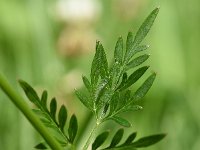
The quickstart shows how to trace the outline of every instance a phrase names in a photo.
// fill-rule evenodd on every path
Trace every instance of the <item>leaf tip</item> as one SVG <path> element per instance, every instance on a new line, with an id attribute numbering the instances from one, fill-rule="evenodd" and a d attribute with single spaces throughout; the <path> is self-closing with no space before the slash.
<path id="1" fill-rule="evenodd" d="M 23 79 L 18 79 L 19 84 L 21 85 L 26 81 L 21 80 Z"/>
<path id="2" fill-rule="evenodd" d="M 160 9 L 160 5 L 155 8 L 159 11 Z"/>

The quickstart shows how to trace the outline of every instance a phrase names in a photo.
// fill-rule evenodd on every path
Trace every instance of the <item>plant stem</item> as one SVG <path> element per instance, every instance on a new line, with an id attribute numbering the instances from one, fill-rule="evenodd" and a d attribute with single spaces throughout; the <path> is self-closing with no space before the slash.
<path id="1" fill-rule="evenodd" d="M 87 150 L 91 141 L 93 134 L 99 125 L 99 124 L 96 123 L 94 127 L 91 131 L 89 136 L 84 146 L 83 150 Z"/>
<path id="2" fill-rule="evenodd" d="M 15 91 L 6 80 L 3 76 L 3 75 L 0 74 L 0 87 L 4 92 L 10 99 L 15 105 L 24 115 L 29 121 L 33 126 L 40 134 L 45 140 L 48 144 L 53 150 L 63 150 L 59 143 L 50 135 L 48 130 L 47 129 L 41 122 L 34 113 L 30 110 L 28 105 L 25 102 L 22 97 L 15 92 Z"/>

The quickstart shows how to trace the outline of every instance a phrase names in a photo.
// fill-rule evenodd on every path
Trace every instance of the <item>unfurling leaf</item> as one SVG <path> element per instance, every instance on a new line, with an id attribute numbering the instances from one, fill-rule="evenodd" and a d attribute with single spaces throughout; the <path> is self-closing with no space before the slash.
<path id="1" fill-rule="evenodd" d="M 62 131 L 64 131 L 64 127 L 67 120 L 67 110 L 65 106 L 63 105 L 62 105 L 59 111 L 58 118 L 59 125 Z"/>
<path id="2" fill-rule="evenodd" d="M 95 150 L 103 144 L 107 138 L 109 134 L 109 133 L 110 132 L 106 131 L 97 136 L 95 140 L 92 145 L 92 150 Z"/>
<path id="3" fill-rule="evenodd" d="M 113 116 L 111 119 L 113 120 L 117 123 L 125 127 L 130 127 L 131 125 L 128 121 L 123 118 L 122 118 L 118 116 Z"/>
<path id="4" fill-rule="evenodd" d="M 167 134 L 156 134 L 158 135 L 153 135 L 141 138 L 135 142 L 131 144 L 131 146 L 136 148 L 147 147 L 157 143 L 158 142 L 163 139 L 166 135 Z"/>
<path id="5" fill-rule="evenodd" d="M 77 133 L 78 129 L 78 125 L 76 116 L 73 114 L 70 120 L 68 131 L 69 136 L 69 140 L 72 144 L 73 143 Z"/>

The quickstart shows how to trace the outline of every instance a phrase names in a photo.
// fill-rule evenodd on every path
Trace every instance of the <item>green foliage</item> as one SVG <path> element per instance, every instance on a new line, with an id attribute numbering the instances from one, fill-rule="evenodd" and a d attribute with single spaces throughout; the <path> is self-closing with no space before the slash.
<path id="1" fill-rule="evenodd" d="M 144 66 L 136 68 L 144 63 L 148 59 L 150 55 L 144 54 L 134 58 L 135 54 L 145 50 L 150 46 L 140 44 L 148 33 L 158 13 L 159 9 L 157 7 L 145 20 L 134 37 L 132 32 L 128 32 L 125 49 L 124 47 L 123 37 L 119 37 L 116 44 L 114 52 L 114 62 L 109 66 L 103 46 L 98 40 L 96 43 L 96 52 L 91 67 L 90 80 L 85 76 L 81 76 L 88 93 L 84 93 L 75 89 L 75 93 L 80 100 L 94 115 L 96 120 L 96 124 L 89 137 L 83 149 L 86 150 L 89 146 L 91 138 L 96 128 L 105 121 L 112 120 L 120 125 L 124 127 L 131 127 L 131 123 L 126 119 L 120 116 L 122 113 L 136 111 L 143 109 L 144 108 L 136 103 L 145 96 L 151 87 L 156 77 L 156 73 L 152 73 L 135 92 L 132 92 L 131 88 L 146 72 L 150 66 Z M 56 98 L 54 98 L 50 101 L 49 110 L 47 104 L 47 100 L 48 96 L 47 91 L 43 92 L 40 99 L 35 90 L 27 83 L 21 80 L 19 82 L 29 100 L 38 108 L 32 110 L 38 115 L 45 126 L 53 131 L 54 136 L 60 144 L 64 147 L 71 145 L 73 145 L 78 131 L 78 124 L 76 116 L 73 114 L 70 119 L 68 129 L 66 129 L 66 125 L 68 116 L 66 107 L 63 104 L 58 111 Z M 120 143 L 124 134 L 124 129 L 121 128 L 116 132 L 108 146 L 102 150 L 120 149 L 123 150 L 134 150 L 138 148 L 150 146 L 158 142 L 165 137 L 165 134 L 160 134 L 144 137 L 136 141 L 134 141 L 136 137 L 136 132 L 131 133 L 121 145 Z M 110 133 L 106 131 L 98 135 L 93 142 L 92 146 L 92 150 L 100 149 Z M 35 146 L 36 149 L 45 149 L 48 147 L 46 143 L 42 142 Z"/>
<path id="2" fill-rule="evenodd" d="M 107 138 L 109 134 L 109 133 L 110 132 L 106 131 L 97 136 L 95 140 L 92 145 L 92 150 L 95 150 L 103 144 Z"/>
<path id="3" fill-rule="evenodd" d="M 161 140 L 166 136 L 165 134 L 161 134 L 153 135 L 141 138 L 136 141 L 134 141 L 136 137 L 136 132 L 133 133 L 129 135 L 127 139 L 121 144 L 119 144 L 121 141 L 123 137 L 124 131 L 124 129 L 119 129 L 115 134 L 113 137 L 109 146 L 105 148 L 101 149 L 102 150 L 134 150 L 132 149 L 147 147 L 152 145 L 155 144 Z M 93 144 L 94 145 L 92 149 L 92 150 L 96 150 L 98 147 L 102 146 L 102 145 L 108 136 L 109 132 L 103 132 L 96 138 Z"/>
<path id="4" fill-rule="evenodd" d="M 135 38 L 132 32 L 128 32 L 126 43 L 126 49 L 124 50 L 123 42 L 123 38 L 119 37 L 116 44 L 114 54 L 114 62 L 108 68 L 108 63 L 104 49 L 102 45 L 98 40 L 96 43 L 96 52 L 92 63 L 90 77 L 90 81 L 87 77 L 83 76 L 83 82 L 88 92 L 87 94 L 81 92 L 77 90 L 75 92 L 77 96 L 84 105 L 91 111 L 92 111 L 96 119 L 96 126 L 108 120 L 112 120 L 122 126 L 127 127 L 131 127 L 131 123 L 126 119 L 121 117 L 120 114 L 126 112 L 142 110 L 142 106 L 137 105 L 138 100 L 141 100 L 147 93 L 151 87 L 155 79 L 156 75 L 155 73 L 152 73 L 135 92 L 131 93 L 131 88 L 145 73 L 148 70 L 149 66 L 144 66 L 139 68 L 135 68 L 141 65 L 148 59 L 150 55 L 144 54 L 134 58 L 135 54 L 145 50 L 150 46 L 146 45 L 142 45 L 141 43 L 148 33 L 160 9 L 156 7 L 146 19 L 137 32 Z M 156 135 L 142 138 L 135 142 L 132 141 L 136 138 L 136 133 L 132 133 L 122 145 L 116 146 L 120 141 L 123 135 L 124 129 L 119 129 L 113 138 L 111 144 L 105 149 L 136 149 L 136 148 L 149 146 L 156 143 L 164 137 L 164 134 Z M 96 149 L 103 144 L 106 139 L 108 135 L 108 132 L 104 132 L 97 137 L 92 145 L 92 150 Z M 127 72 L 132 69 L 136 69 L 131 73 Z"/>
<path id="5" fill-rule="evenodd" d="M 135 58 L 133 58 L 135 54 L 148 48 L 148 46 L 140 45 L 142 41 L 146 36 L 150 29 L 158 13 L 159 9 L 157 7 L 147 18 L 141 26 L 136 34 L 135 38 L 132 32 L 128 32 L 126 43 L 126 50 L 124 50 L 123 43 L 123 38 L 119 37 L 116 44 L 114 54 L 114 62 L 108 68 L 108 63 L 104 49 L 102 45 L 98 40 L 96 43 L 96 52 L 92 63 L 90 76 L 91 80 L 83 76 L 83 81 L 85 86 L 88 90 L 88 94 L 84 94 L 79 91 L 75 92 L 77 96 L 80 100 L 87 108 L 93 112 L 96 118 L 96 122 L 101 123 L 107 120 L 113 120 L 121 125 L 126 127 L 130 127 L 132 125 L 126 120 L 118 116 L 121 113 L 129 111 L 136 111 L 141 109 L 141 106 L 136 105 L 136 101 L 137 101 L 144 97 L 152 85 L 156 75 L 157 74 L 153 73 L 147 79 L 136 91 L 137 92 L 132 93 L 130 89 L 132 85 L 136 83 L 145 73 L 150 66 L 144 66 L 139 68 L 133 71 L 130 75 L 126 72 L 140 65 L 148 59 L 150 55 L 144 54 Z"/>
<path id="6" fill-rule="evenodd" d="M 70 120 L 68 130 L 68 135 L 65 129 L 67 118 L 67 110 L 65 106 L 63 104 L 59 110 L 58 115 L 58 122 L 56 118 L 57 106 L 57 102 L 55 98 L 52 99 L 50 103 L 50 110 L 48 109 L 47 102 L 47 93 L 45 90 L 42 94 L 41 99 L 39 97 L 36 92 L 29 84 L 24 81 L 20 80 L 19 82 L 29 100 L 38 108 L 33 110 L 40 118 L 40 119 L 46 127 L 50 129 L 50 130 L 61 145 L 64 147 L 70 144 L 73 144 L 75 138 L 77 133 L 78 127 L 77 119 L 75 115 L 72 115 L 71 119 Z M 42 142 L 35 146 L 36 149 L 45 149 L 47 148 L 46 144 L 43 143 L 45 142 Z"/>

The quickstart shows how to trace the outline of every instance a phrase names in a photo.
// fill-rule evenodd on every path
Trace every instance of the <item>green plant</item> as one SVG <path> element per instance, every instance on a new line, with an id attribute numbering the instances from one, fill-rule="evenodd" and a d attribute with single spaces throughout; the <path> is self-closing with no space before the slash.
<path id="1" fill-rule="evenodd" d="M 140 79 L 150 66 L 143 66 L 129 74 L 126 72 L 140 65 L 148 59 L 150 55 L 144 54 L 135 58 L 133 58 L 135 54 L 147 49 L 148 45 L 141 45 L 141 43 L 148 33 L 159 11 L 159 8 L 154 9 L 141 26 L 134 37 L 132 32 L 128 32 L 126 43 L 126 50 L 124 50 L 122 37 L 119 37 L 115 47 L 113 63 L 109 66 L 103 46 L 98 40 L 96 43 L 96 52 L 91 67 L 90 80 L 84 76 L 82 78 L 87 91 L 87 95 L 79 90 L 75 90 L 76 95 L 80 100 L 94 115 L 96 122 L 89 136 L 84 145 L 83 150 L 87 150 L 95 134 L 96 129 L 103 123 L 109 120 L 112 120 L 124 127 L 131 127 L 131 123 L 126 119 L 119 115 L 125 112 L 142 110 L 142 106 L 138 105 L 138 101 L 143 98 L 151 87 L 157 75 L 153 72 L 133 94 L 129 88 Z M 47 91 L 43 91 L 41 98 L 38 95 L 34 89 L 27 83 L 21 80 L 19 82 L 29 100 L 37 107 L 33 109 L 34 115 L 29 109 L 18 94 L 12 89 L 2 76 L 0 76 L 0 85 L 3 90 L 11 99 L 15 104 L 24 114 L 41 135 L 44 137 L 45 141 L 35 146 L 36 149 L 45 149 L 49 147 L 56 150 L 65 149 L 75 149 L 76 147 L 74 141 L 76 137 L 78 129 L 78 123 L 76 115 L 72 115 L 69 120 L 69 127 L 66 126 L 68 116 L 66 107 L 63 104 L 58 111 L 57 108 L 57 102 L 55 98 L 52 99 L 48 108 L 47 103 Z M 124 129 L 120 128 L 113 137 L 109 146 L 100 149 L 124 149 L 130 150 L 153 145 L 165 137 L 165 134 L 157 134 L 141 138 L 135 142 L 136 133 L 134 132 L 129 135 L 123 144 L 119 144 L 124 134 Z M 92 150 L 99 149 L 108 137 L 109 133 L 110 132 L 106 131 L 98 135 L 92 143 Z M 41 119 L 39 121 L 35 114 Z M 48 133 L 49 129 L 52 132 Z"/>

